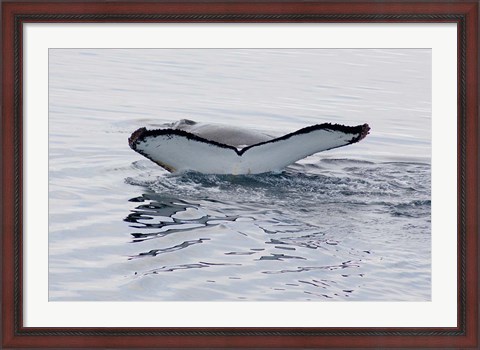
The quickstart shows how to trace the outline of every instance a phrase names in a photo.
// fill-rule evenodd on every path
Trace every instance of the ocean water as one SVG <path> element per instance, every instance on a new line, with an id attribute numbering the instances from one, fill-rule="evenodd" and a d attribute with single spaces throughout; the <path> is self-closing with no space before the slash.
<path id="1" fill-rule="evenodd" d="M 431 297 L 431 50 L 424 49 L 201 49 L 49 49 L 49 298 L 53 301 L 143 301 L 430 301 Z M 153 128 L 184 118 L 205 122 L 230 124 L 280 134 L 318 123 L 328 122 L 348 125 L 369 124 L 372 131 L 362 142 L 309 156 L 279 172 L 245 176 L 205 175 L 197 173 L 171 174 L 129 148 L 127 138 L 139 127 Z"/>

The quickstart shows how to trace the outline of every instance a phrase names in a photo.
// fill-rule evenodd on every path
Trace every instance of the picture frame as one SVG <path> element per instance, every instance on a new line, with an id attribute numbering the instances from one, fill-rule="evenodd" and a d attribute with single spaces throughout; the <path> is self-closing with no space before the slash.
<path id="1" fill-rule="evenodd" d="M 404 3 L 383 0 L 360 2 L 306 2 L 302 1 L 234 2 L 201 1 L 195 2 L 67 2 L 28 2 L 6 1 L 2 3 L 3 57 L 2 162 L 2 348 L 52 348 L 56 347 L 75 348 L 169 348 L 173 347 L 194 348 L 260 348 L 265 347 L 290 348 L 357 347 L 365 348 L 392 347 L 423 347 L 478 348 L 478 157 L 478 1 L 419 1 Z M 211 327 L 125 328 L 103 327 L 25 327 L 23 321 L 25 307 L 23 303 L 24 253 L 23 228 L 24 185 L 23 158 L 23 24 L 28 23 L 153 23 L 157 22 L 190 23 L 299 23 L 456 23 L 458 29 L 457 74 L 458 88 L 458 137 L 457 171 L 458 175 L 457 204 L 457 326 L 440 328 L 338 327 Z"/>

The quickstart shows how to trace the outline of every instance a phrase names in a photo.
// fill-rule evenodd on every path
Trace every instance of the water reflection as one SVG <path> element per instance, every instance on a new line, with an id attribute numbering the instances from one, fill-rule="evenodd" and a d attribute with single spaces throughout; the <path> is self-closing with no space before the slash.
<path id="1" fill-rule="evenodd" d="M 171 252 L 186 248 L 192 245 L 201 243 L 209 239 L 200 239 L 196 240 L 186 241 L 180 244 L 170 247 L 161 249 L 157 249 L 151 250 L 147 252 L 138 254 L 136 257 L 156 256 L 160 254 L 165 253 Z"/>
<path id="2" fill-rule="evenodd" d="M 232 177 L 189 173 L 173 176 L 143 176 L 126 178 L 127 183 L 141 188 L 142 194 L 130 199 L 131 211 L 123 220 L 129 225 L 132 245 L 137 250 L 128 257 L 135 286 L 157 285 L 163 288 L 162 297 L 173 300 L 385 300 L 385 289 L 391 295 L 398 292 L 387 286 L 399 284 L 391 271 L 415 269 L 414 263 L 406 265 L 405 261 L 415 261 L 414 253 L 397 251 L 397 246 L 414 241 L 422 242 L 429 236 L 417 234 L 426 230 L 430 207 L 428 184 L 420 180 L 428 178 L 429 168 L 416 164 L 381 164 L 343 159 L 329 159 L 306 165 L 303 169 L 299 164 L 281 173 Z M 418 275 L 412 276 L 416 282 L 426 284 Z M 412 178 L 409 171 L 418 172 Z M 395 297 L 403 301 L 404 294 Z M 379 277 L 384 286 L 378 286 Z"/>
<path id="3" fill-rule="evenodd" d="M 161 275 L 161 283 L 166 283 L 165 276 L 172 285 L 187 284 L 193 289 L 204 290 L 206 285 L 219 286 L 224 299 L 249 300 L 278 299 L 277 293 L 303 292 L 304 300 L 348 298 L 356 289 L 335 270 L 361 269 L 362 260 L 339 260 L 353 253 L 344 251 L 340 236 L 334 239 L 332 235 L 298 216 L 292 217 L 291 212 L 280 206 L 261 205 L 246 202 L 249 192 L 267 191 L 269 186 L 263 175 L 264 187 L 259 186 L 251 187 L 239 198 L 232 197 L 230 205 L 223 198 L 205 197 L 189 200 L 162 193 L 146 192 L 128 201 L 136 205 L 124 219 L 133 231 L 131 243 L 138 245 L 140 252 L 130 256 L 128 260 L 135 264 L 133 275 L 135 280 Z M 189 174 L 172 180 L 184 184 L 190 180 Z M 201 183 L 199 174 L 194 174 L 192 182 Z M 339 278 L 343 279 L 342 283 L 328 282 Z M 211 300 L 205 295 L 198 300 Z M 366 255 L 356 250 L 354 254 Z M 208 186 L 213 186 L 213 182 L 207 181 Z M 322 293 L 317 293 L 316 289 L 322 289 Z M 220 179 L 223 185 L 226 180 Z"/>
<path id="4" fill-rule="evenodd" d="M 200 263 L 190 264 L 186 264 L 170 266 L 162 266 L 162 267 L 150 270 L 144 272 L 143 275 L 156 274 L 163 272 L 171 272 L 179 270 L 193 269 L 206 268 L 217 266 L 228 266 L 236 265 L 238 266 L 240 264 L 217 264 L 205 262 L 198 262 Z M 208 280 L 211 282 L 215 282 L 216 281 Z"/>
<path id="5" fill-rule="evenodd" d="M 131 223 L 130 227 L 138 229 L 155 229 L 155 232 L 134 232 L 130 234 L 134 237 L 133 242 L 140 242 L 149 239 L 163 237 L 172 233 L 185 231 L 218 224 L 227 221 L 235 221 L 239 216 L 228 216 L 216 217 L 202 213 L 198 205 L 191 204 L 177 198 L 165 197 L 161 195 L 148 193 L 141 196 L 130 199 L 129 202 L 139 202 L 143 204 L 137 206 L 123 221 Z"/>

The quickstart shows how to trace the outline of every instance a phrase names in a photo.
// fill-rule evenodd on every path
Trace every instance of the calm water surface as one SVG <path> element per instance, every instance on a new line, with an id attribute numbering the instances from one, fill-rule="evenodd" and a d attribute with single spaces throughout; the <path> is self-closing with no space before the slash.
<path id="1" fill-rule="evenodd" d="M 146 50 L 50 49 L 49 58 L 49 300 L 262 301 L 423 301 L 431 299 L 431 169 L 431 50 L 394 49 L 222 50 L 207 49 Z M 276 174 L 224 176 L 189 173 L 174 176 L 128 148 L 127 138 L 139 127 L 153 128 L 183 118 L 248 127 L 279 134 L 317 123 L 330 122 L 351 125 L 369 123 L 372 133 L 361 143 L 313 155 Z"/>

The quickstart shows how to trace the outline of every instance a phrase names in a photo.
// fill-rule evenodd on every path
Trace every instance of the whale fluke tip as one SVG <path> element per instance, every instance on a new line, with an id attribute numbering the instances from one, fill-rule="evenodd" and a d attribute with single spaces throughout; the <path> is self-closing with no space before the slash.
<path id="1" fill-rule="evenodd" d="M 128 140 L 129 145 L 131 149 L 135 150 L 136 149 L 135 142 L 148 130 L 144 127 L 138 129 L 132 133 Z"/>
<path id="2" fill-rule="evenodd" d="M 365 138 L 369 133 L 370 129 L 371 129 L 367 123 L 366 123 L 362 125 L 362 128 L 359 136 L 357 140 L 355 141 L 357 142 Z"/>

